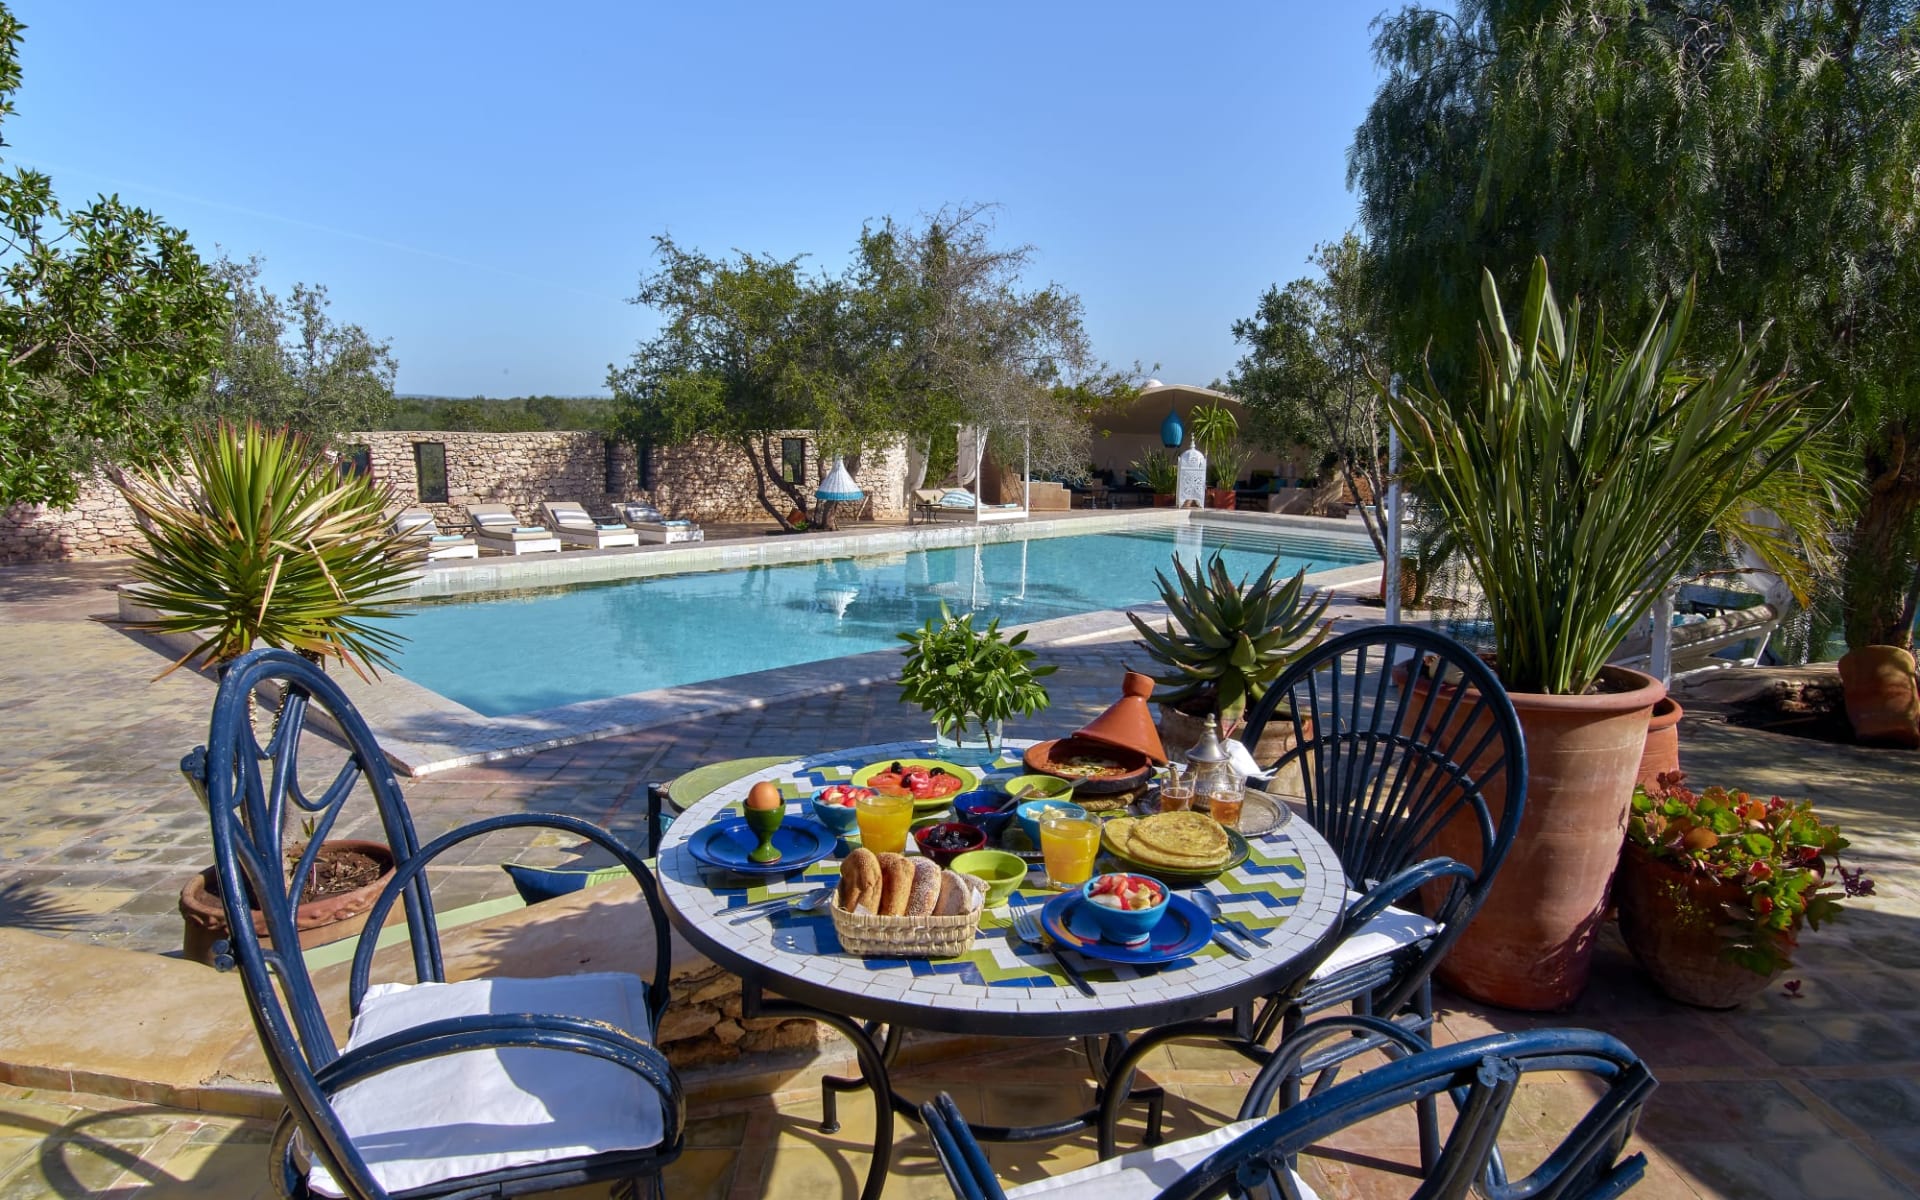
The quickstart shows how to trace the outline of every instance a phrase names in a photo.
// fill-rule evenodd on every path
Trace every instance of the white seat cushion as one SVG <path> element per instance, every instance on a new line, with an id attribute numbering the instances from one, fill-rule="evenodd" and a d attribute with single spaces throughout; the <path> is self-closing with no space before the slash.
<path id="1" fill-rule="evenodd" d="M 339 1119 L 382 1187 L 396 1193 L 457 1178 L 552 1160 L 606 1152 L 643 1150 L 660 1142 L 664 1126 L 658 1095 L 641 1077 L 616 1064 L 573 1052 L 517 1048 L 456 1053 L 386 1071 L 348 1086 L 332 1097 Z M 447 984 L 382 984 L 370 988 L 347 1041 L 350 1049 L 437 1019 L 480 1014 L 534 1013 L 561 1014 L 609 1023 L 645 1041 L 651 1035 L 641 980 L 627 973 L 600 973 L 540 979 L 479 979 Z M 317 1161 L 308 1180 L 314 1191 L 331 1197 L 344 1195 Z"/>
<path id="2" fill-rule="evenodd" d="M 1140 1150 L 1068 1173 L 1029 1183 L 1006 1193 L 1009 1200 L 1040 1196 L 1063 1200 L 1080 1196 L 1100 1200 L 1150 1200 L 1214 1152 L 1263 1122 L 1257 1119 L 1233 1123 L 1199 1136 Z M 1293 1178 L 1303 1200 L 1315 1200 L 1316 1194 L 1296 1173 Z"/>
<path id="3" fill-rule="evenodd" d="M 1439 931 L 1440 926 L 1428 918 L 1390 905 L 1360 929 L 1351 931 L 1329 957 L 1314 972 L 1311 978 L 1316 981 L 1324 979 L 1344 969 L 1388 954 L 1419 941 Z M 1351 908 L 1364 897 L 1349 890 L 1346 895 L 1347 908 Z"/>

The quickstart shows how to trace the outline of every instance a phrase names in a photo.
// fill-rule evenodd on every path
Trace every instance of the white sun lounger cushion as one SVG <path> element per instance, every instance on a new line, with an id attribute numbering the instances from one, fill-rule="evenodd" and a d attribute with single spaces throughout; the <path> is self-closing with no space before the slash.
<path id="1" fill-rule="evenodd" d="M 623 512 L 627 521 L 659 523 L 663 520 L 663 514 L 656 508 L 650 504 L 638 503 L 629 503 L 624 506 Z"/>
<path id="2" fill-rule="evenodd" d="M 469 540 L 461 535 L 437 534 L 431 536 L 430 540 L 434 542 L 461 542 Z"/>
<path id="3" fill-rule="evenodd" d="M 1440 926 L 1428 918 L 1390 905 L 1362 927 L 1348 935 L 1325 961 L 1313 972 L 1312 979 L 1321 980 L 1351 966 L 1378 958 L 1421 941 L 1439 931 Z M 1346 902 L 1349 909 L 1363 898 L 1359 893 L 1347 891 Z"/>
<path id="4" fill-rule="evenodd" d="M 417 531 L 436 527 L 435 519 L 431 515 L 423 513 L 404 513 L 395 518 L 395 527 L 397 531 L 404 533 Z"/>
<path id="5" fill-rule="evenodd" d="M 1007 1192 L 1008 1200 L 1042 1197 L 1060 1200 L 1150 1200 L 1218 1150 L 1262 1123 L 1261 1119 L 1236 1122 L 1192 1138 L 1139 1150 L 1061 1175 L 1040 1179 Z M 1317 1195 L 1297 1174 L 1291 1176 L 1302 1200 L 1317 1200 Z"/>
<path id="6" fill-rule="evenodd" d="M 559 1159 L 609 1152 L 644 1150 L 659 1143 L 663 1129 L 658 1093 L 637 1075 L 611 1062 L 572 1052 L 519 1048 L 460 1052 L 393 1069 L 348 1086 L 332 1097 L 338 1117 L 381 1185 L 394 1194 L 451 1179 Z M 381 984 L 370 988 L 349 1036 L 348 1049 L 439 1019 L 479 1014 L 558 1013 L 612 1024 L 645 1041 L 651 1037 L 641 980 L 626 973 L 599 973 L 539 979 L 479 979 L 447 984 Z M 316 1163 L 308 1179 L 314 1192 L 342 1197 L 329 1172 Z"/>
<path id="7" fill-rule="evenodd" d="M 479 524 L 485 526 L 509 526 L 517 523 L 517 518 L 509 513 L 475 513 L 472 518 Z"/>
<path id="8" fill-rule="evenodd" d="M 939 503 L 940 507 L 955 508 L 973 508 L 977 506 L 977 498 L 971 493 L 963 490 L 956 489 L 945 492 L 940 498 Z"/>

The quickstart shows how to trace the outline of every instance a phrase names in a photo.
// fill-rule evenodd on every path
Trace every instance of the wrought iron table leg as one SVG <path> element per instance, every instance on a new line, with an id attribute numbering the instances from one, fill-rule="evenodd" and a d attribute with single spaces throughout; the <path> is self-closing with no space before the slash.
<path id="1" fill-rule="evenodd" d="M 883 1053 L 874 1043 L 868 1028 L 847 1016 L 784 1001 L 764 999 L 751 987 L 743 989 L 743 1014 L 755 1017 L 806 1019 L 830 1026 L 847 1038 L 855 1049 L 865 1086 L 874 1093 L 875 1101 L 874 1137 L 868 1174 L 859 1200 L 880 1200 L 890 1171 L 893 1143 L 893 1119 L 896 1105 Z"/>
<path id="2" fill-rule="evenodd" d="M 1117 1147 L 1116 1131 L 1122 1105 L 1132 1100 L 1145 1099 L 1149 1105 L 1147 1145 L 1157 1142 L 1164 1103 L 1164 1092 L 1158 1088 L 1134 1090 L 1131 1085 L 1139 1064 L 1153 1050 L 1165 1043 L 1184 1038 L 1204 1037 L 1221 1042 L 1254 1062 L 1263 1064 L 1271 1053 L 1250 1039 L 1251 1027 L 1245 1019 L 1208 1019 L 1163 1027 L 1139 1035 L 1119 1058 L 1107 1080 L 1098 1115 L 1099 1154 L 1102 1159 L 1112 1157 Z"/>
<path id="3" fill-rule="evenodd" d="M 870 1084 L 863 1078 L 825 1076 L 822 1080 L 823 1119 L 820 1127 L 823 1133 L 838 1132 L 837 1105 L 838 1094 L 867 1088 Z M 901 1042 L 900 1030 L 896 1027 L 888 1027 L 880 1053 L 882 1063 L 890 1069 L 896 1062 Z M 869 1021 L 863 1025 L 866 1036 L 871 1040 L 881 1027 L 879 1022 Z M 897 1103 L 893 1106 L 898 1112 L 902 1107 Z M 913 1115 L 910 1109 L 908 1115 Z"/>

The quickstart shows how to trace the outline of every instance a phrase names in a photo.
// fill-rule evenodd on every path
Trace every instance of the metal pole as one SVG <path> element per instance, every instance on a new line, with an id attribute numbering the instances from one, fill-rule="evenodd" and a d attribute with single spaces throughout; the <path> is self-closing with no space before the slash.
<path id="1" fill-rule="evenodd" d="M 1664 683 L 1670 682 L 1672 674 L 1672 619 L 1674 611 L 1674 597 L 1671 590 L 1663 590 L 1653 606 L 1651 614 L 1649 673 Z"/>
<path id="2" fill-rule="evenodd" d="M 1388 520 L 1383 580 L 1386 622 L 1390 624 L 1401 623 L 1401 564 L 1403 491 L 1400 481 L 1400 445 L 1396 430 L 1389 425 L 1389 481 L 1387 493 Z"/>

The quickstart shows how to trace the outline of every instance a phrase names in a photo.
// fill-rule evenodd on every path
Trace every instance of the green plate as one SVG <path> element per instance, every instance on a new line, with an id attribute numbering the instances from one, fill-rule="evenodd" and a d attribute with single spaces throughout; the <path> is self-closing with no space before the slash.
<path id="1" fill-rule="evenodd" d="M 1144 875 L 1173 887 L 1183 887 L 1205 884 L 1246 862 L 1250 854 L 1249 844 L 1240 833 L 1232 829 L 1224 829 L 1229 842 L 1229 857 L 1221 867 L 1195 871 L 1184 870 L 1139 862 L 1117 851 L 1110 840 L 1102 837 L 1102 852 L 1129 872 Z"/>
<path id="2" fill-rule="evenodd" d="M 918 758 L 898 758 L 868 765 L 855 772 L 850 782 L 857 786 L 868 787 L 873 776 L 887 772 L 896 761 L 904 768 L 923 767 L 930 770 L 936 767 L 961 780 L 962 785 L 957 791 L 946 796 L 924 800 L 916 799 L 914 805 L 917 814 L 936 812 L 950 807 L 954 795 L 977 789 L 980 785 L 980 775 L 964 767 L 947 761 Z"/>

